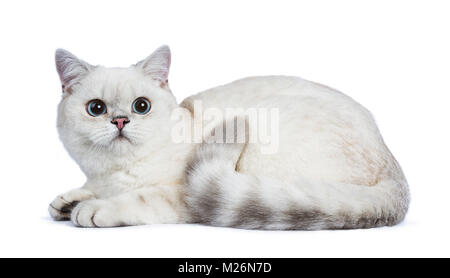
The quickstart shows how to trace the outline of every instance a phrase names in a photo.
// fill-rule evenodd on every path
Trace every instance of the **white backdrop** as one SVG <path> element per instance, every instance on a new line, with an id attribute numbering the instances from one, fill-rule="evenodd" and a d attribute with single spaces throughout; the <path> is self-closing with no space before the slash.
<path id="1" fill-rule="evenodd" d="M 448 1 L 283 1 L 79 1 L 1 1 L 0 6 L 0 82 L 1 106 L 0 167 L 0 256 L 128 256 L 202 257 L 219 256 L 302 257 L 395 256 L 450 256 L 449 215 L 450 191 L 449 174 L 450 36 L 450 5 Z M 404 223 L 396 227 L 367 230 L 303 232 L 270 232 L 212 228 L 195 225 L 162 225 L 105 229 L 77 229 L 68 222 L 52 222 L 47 213 L 47 205 L 56 195 L 83 184 L 84 176 L 62 147 L 56 132 L 56 108 L 61 92 L 54 64 L 54 49 L 63 47 L 91 63 L 109 66 L 127 66 L 145 57 L 161 44 L 169 44 L 173 52 L 170 86 L 179 101 L 193 93 L 246 76 L 274 74 L 296 75 L 331 86 L 349 95 L 370 109 L 375 116 L 386 142 L 402 166 L 410 184 L 412 197 L 410 210 Z"/>

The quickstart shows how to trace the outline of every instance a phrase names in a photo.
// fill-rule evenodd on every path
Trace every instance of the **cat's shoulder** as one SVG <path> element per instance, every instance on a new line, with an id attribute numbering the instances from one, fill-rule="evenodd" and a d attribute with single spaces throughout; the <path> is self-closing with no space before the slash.
<path id="1" fill-rule="evenodd" d="M 206 102 L 224 98 L 227 99 L 239 96 L 240 97 L 256 97 L 257 95 L 261 96 L 263 94 L 270 94 L 282 88 L 286 88 L 290 86 L 297 85 L 308 81 L 305 80 L 299 77 L 289 76 L 253 76 L 240 79 L 218 86 L 204 90 L 188 97 L 182 101 L 181 106 L 188 108 L 195 101 L 200 100 Z"/>

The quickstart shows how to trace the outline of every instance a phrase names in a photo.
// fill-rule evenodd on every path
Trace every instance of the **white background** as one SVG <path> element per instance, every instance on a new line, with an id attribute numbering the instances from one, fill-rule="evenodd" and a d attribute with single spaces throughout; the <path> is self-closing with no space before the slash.
<path id="1" fill-rule="evenodd" d="M 0 256 L 70 257 L 74 256 L 179 257 L 246 256 L 275 257 L 450 256 L 449 221 L 450 185 L 449 180 L 450 34 L 450 4 L 446 1 L 270 1 L 79 1 L 2 1 L 0 5 L 0 94 L 1 111 L 0 162 Z M 56 108 L 61 92 L 54 64 L 54 49 L 64 47 L 90 63 L 111 66 L 127 66 L 145 57 L 161 44 L 169 44 L 173 52 L 170 86 L 179 101 L 193 93 L 246 76 L 274 74 L 296 75 L 331 86 L 351 96 L 373 112 L 386 142 L 402 166 L 410 184 L 412 199 L 410 210 L 404 223 L 396 227 L 354 231 L 283 232 L 249 231 L 206 227 L 195 225 L 161 225 L 105 229 L 89 229 L 75 228 L 68 222 L 52 222 L 47 213 L 47 205 L 56 195 L 83 184 L 84 176 L 67 154 L 58 139 L 56 128 Z"/>

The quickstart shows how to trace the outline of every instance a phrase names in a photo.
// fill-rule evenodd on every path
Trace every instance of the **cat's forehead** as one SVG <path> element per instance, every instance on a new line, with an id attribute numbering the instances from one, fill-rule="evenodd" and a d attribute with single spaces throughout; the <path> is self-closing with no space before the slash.
<path id="1" fill-rule="evenodd" d="M 99 67 L 89 74 L 83 83 L 87 97 L 94 98 L 99 98 L 103 100 L 115 101 L 133 99 L 147 92 L 148 92 L 149 80 L 143 74 L 133 67 L 125 68 L 109 68 Z"/>

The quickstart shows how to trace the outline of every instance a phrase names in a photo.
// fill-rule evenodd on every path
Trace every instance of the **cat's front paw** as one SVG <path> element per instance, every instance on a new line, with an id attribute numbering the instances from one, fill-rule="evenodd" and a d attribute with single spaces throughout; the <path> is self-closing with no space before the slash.
<path id="1" fill-rule="evenodd" d="M 91 191 L 81 188 L 77 188 L 66 193 L 58 196 L 51 202 L 48 209 L 50 215 L 53 219 L 58 221 L 63 220 L 70 220 L 72 210 L 79 202 L 95 198 L 95 195 Z"/>
<path id="2" fill-rule="evenodd" d="M 110 227 L 123 226 L 125 223 L 120 222 L 118 218 L 118 214 L 113 203 L 107 200 L 90 200 L 79 203 L 72 212 L 71 220 L 76 226 L 85 227 Z"/>

